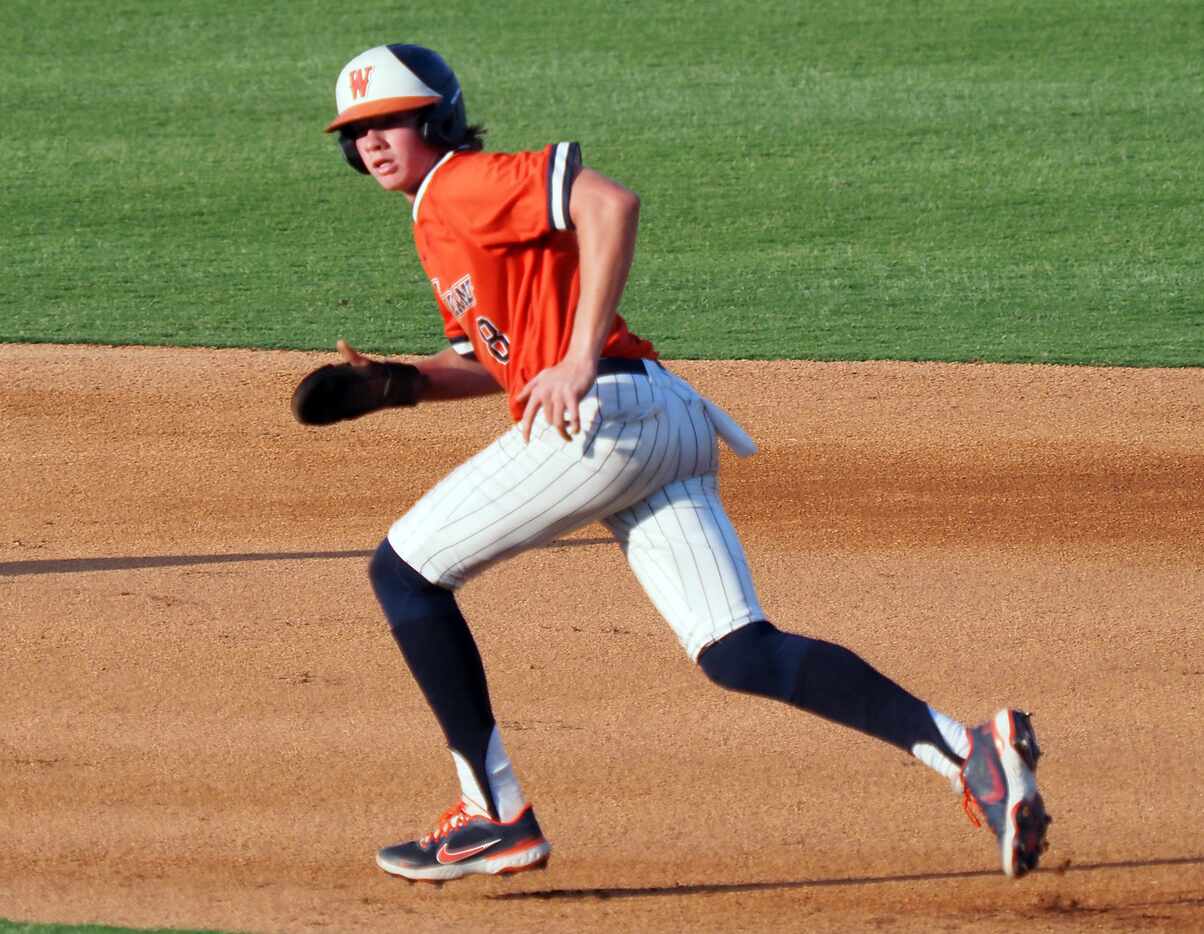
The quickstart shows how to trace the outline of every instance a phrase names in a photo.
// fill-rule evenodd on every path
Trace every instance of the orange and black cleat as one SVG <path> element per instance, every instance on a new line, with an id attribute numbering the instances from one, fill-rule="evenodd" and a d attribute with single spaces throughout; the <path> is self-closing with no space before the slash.
<path id="1" fill-rule="evenodd" d="M 1042 798 L 1037 789 L 1035 771 L 1041 753 L 1028 715 L 1018 710 L 1003 709 L 991 720 L 967 731 L 971 748 L 961 773 L 966 813 L 977 827 L 984 818 L 999 840 L 1003 872 L 1010 877 L 1018 878 L 1036 868 L 1041 855 L 1047 847 L 1046 831 L 1052 820 L 1046 813 Z"/>
<path id="2" fill-rule="evenodd" d="M 544 837 L 529 804 L 512 821 L 504 822 L 467 811 L 464 801 L 460 801 L 442 814 L 435 830 L 420 839 L 384 848 L 377 852 L 377 865 L 386 872 L 415 881 L 443 882 L 473 874 L 493 875 L 520 872 L 545 866 L 550 853 L 550 845 Z"/>

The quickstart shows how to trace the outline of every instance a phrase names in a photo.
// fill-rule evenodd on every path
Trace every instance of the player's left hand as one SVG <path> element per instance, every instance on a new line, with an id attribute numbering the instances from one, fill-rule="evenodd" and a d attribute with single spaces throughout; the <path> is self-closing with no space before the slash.
<path id="1" fill-rule="evenodd" d="M 319 426 L 356 418 L 387 407 L 412 406 L 418 403 L 429 386 L 429 379 L 414 365 L 392 361 L 380 361 L 365 357 L 340 338 L 337 347 L 345 363 L 324 365 L 306 375 L 295 388 L 291 401 L 292 412 L 300 424 Z"/>
<path id="2" fill-rule="evenodd" d="M 540 372 L 522 388 L 516 397 L 517 402 L 527 401 L 521 422 L 524 441 L 529 442 L 534 419 L 541 410 L 549 424 L 554 427 L 565 441 L 570 441 L 580 430 L 579 402 L 592 385 L 597 376 L 597 361 L 576 361 L 566 358 L 559 363 Z"/>

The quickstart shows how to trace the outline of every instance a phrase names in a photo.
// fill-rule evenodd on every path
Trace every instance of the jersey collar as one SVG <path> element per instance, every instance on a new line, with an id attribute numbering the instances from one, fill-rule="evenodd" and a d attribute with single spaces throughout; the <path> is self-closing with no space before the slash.
<path id="1" fill-rule="evenodd" d="M 456 154 L 457 150 L 450 150 L 436 162 L 424 177 L 416 193 L 412 209 L 412 220 L 417 223 L 419 208 L 427 188 L 432 178 L 437 170 L 441 166 Z"/>

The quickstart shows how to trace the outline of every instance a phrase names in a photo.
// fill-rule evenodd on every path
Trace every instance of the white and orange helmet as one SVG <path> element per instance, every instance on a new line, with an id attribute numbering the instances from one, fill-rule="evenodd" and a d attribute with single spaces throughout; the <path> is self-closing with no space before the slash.
<path id="1" fill-rule="evenodd" d="M 467 130 L 466 112 L 460 84 L 454 72 L 436 52 L 418 45 L 392 44 L 371 48 L 359 54 L 343 67 L 336 84 L 337 117 L 326 127 L 326 132 L 340 131 L 340 140 L 344 154 L 353 167 L 362 172 L 367 172 L 355 148 L 354 137 L 345 129 L 358 121 L 416 110 L 426 110 L 420 125 L 423 138 L 433 145 L 454 148 L 463 143 Z"/>

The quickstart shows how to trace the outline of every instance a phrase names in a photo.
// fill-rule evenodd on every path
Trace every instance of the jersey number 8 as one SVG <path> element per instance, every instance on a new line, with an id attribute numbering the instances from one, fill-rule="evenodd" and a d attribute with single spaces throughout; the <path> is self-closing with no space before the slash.
<path id="1" fill-rule="evenodd" d="M 501 364 L 507 364 L 510 356 L 510 344 L 508 336 L 502 332 L 487 318 L 483 316 L 478 316 L 475 322 L 478 330 L 484 340 L 489 353 Z"/>

